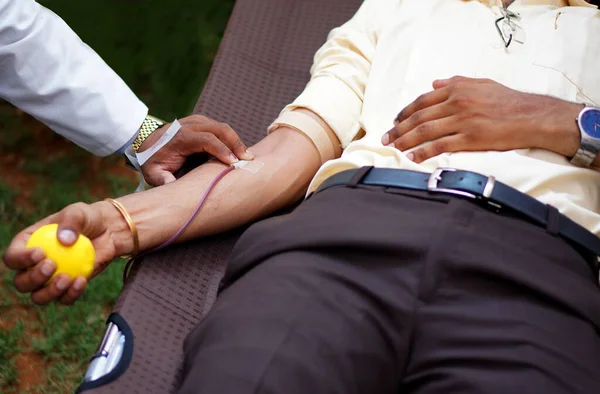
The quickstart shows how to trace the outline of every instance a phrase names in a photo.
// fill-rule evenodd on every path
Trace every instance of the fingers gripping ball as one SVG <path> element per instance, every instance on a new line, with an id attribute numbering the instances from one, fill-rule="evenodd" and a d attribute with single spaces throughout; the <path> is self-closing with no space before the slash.
<path id="1" fill-rule="evenodd" d="M 56 263 L 57 269 L 47 283 L 59 274 L 64 273 L 69 275 L 74 279 L 79 276 L 83 276 L 89 278 L 93 270 L 95 258 L 95 251 L 90 239 L 81 234 L 72 246 L 63 246 L 57 238 L 58 224 L 50 224 L 41 227 L 32 234 L 26 245 L 27 248 L 38 247 L 44 250 L 46 257 L 50 259 Z"/>

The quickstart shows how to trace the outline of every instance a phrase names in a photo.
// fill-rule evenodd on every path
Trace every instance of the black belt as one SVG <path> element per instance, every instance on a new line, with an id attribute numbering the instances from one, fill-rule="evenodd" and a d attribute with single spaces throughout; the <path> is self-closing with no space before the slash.
<path id="1" fill-rule="evenodd" d="M 316 191 L 315 194 L 332 187 L 345 185 L 355 186 L 359 184 L 399 188 L 455 195 L 483 202 L 498 210 L 508 208 L 528 218 L 535 223 L 546 228 L 555 235 L 559 235 L 575 244 L 588 250 L 597 256 L 600 256 L 600 239 L 586 229 L 560 213 L 556 208 L 545 204 L 511 187 L 496 181 L 494 177 L 487 177 L 473 172 L 444 168 L 438 168 L 432 174 L 420 172 L 383 168 L 363 167 L 359 169 L 343 171 L 326 179 Z M 597 259 L 594 260 L 596 275 L 599 268 Z"/>

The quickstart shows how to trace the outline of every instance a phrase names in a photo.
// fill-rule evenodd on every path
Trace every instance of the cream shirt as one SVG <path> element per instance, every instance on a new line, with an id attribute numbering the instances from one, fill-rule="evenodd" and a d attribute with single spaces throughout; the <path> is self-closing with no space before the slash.
<path id="1" fill-rule="evenodd" d="M 446 153 L 417 164 L 407 159 L 404 152 L 382 145 L 381 138 L 393 125 L 393 120 L 399 111 L 423 93 L 430 91 L 433 80 L 458 75 L 477 78 L 489 78 L 517 90 L 559 97 L 565 100 L 600 105 L 600 11 L 581 0 L 571 0 L 569 7 L 564 1 L 518 0 L 508 8 L 522 16 L 519 24 L 525 31 L 525 44 L 513 43 L 506 50 L 493 22 L 500 16 L 497 1 L 435 0 L 366 0 L 357 13 L 349 22 L 331 32 L 327 42 L 316 54 L 311 72 L 312 78 L 304 91 L 284 112 L 298 108 L 308 108 L 324 119 L 338 137 L 344 149 L 342 157 L 325 163 L 313 179 L 308 192 L 314 191 L 325 179 L 338 172 L 366 165 L 430 172 L 439 167 L 457 168 L 495 176 L 498 180 L 557 208 L 563 213 L 600 236 L 600 172 L 571 166 L 565 157 L 545 150 L 531 149 L 502 152 L 474 152 Z"/>

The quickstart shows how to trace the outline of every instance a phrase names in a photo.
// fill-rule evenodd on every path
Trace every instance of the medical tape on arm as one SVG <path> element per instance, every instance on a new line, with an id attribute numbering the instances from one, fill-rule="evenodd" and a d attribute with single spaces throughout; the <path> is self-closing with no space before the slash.
<path id="1" fill-rule="evenodd" d="M 140 182 L 135 192 L 144 191 L 146 183 L 142 172 L 141 167 L 157 152 L 167 144 L 174 138 L 181 128 L 181 126 L 177 119 L 170 125 L 168 130 L 163 134 L 157 142 L 148 149 L 143 152 L 137 153 L 129 146 L 124 153 L 131 163 L 140 174 Z"/>
<path id="2" fill-rule="evenodd" d="M 316 120 L 307 114 L 295 111 L 284 111 L 269 127 L 267 132 L 271 133 L 281 127 L 288 127 L 303 134 L 311 140 L 319 152 L 321 159 L 321 165 L 334 156 L 334 148 L 328 134 L 323 126 Z"/>
<path id="3" fill-rule="evenodd" d="M 254 174 L 256 174 L 263 166 L 264 168 L 264 163 L 255 159 L 251 161 L 241 160 L 231 165 L 236 168 L 245 170 Z"/>

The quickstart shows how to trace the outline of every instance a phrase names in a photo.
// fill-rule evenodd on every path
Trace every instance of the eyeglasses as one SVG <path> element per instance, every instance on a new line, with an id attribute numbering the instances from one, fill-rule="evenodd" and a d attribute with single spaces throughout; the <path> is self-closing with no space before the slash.
<path id="1" fill-rule="evenodd" d="M 503 16 L 499 18 L 495 21 L 495 25 L 498 32 L 507 49 L 513 41 L 524 44 L 525 40 L 525 30 L 515 22 L 520 20 L 520 15 L 502 7 L 500 10 Z"/>

